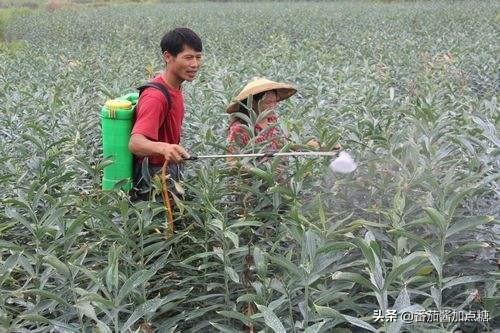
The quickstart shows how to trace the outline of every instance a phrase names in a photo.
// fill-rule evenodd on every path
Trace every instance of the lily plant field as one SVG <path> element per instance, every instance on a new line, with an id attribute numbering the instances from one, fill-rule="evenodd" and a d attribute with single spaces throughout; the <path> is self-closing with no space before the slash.
<path id="1" fill-rule="evenodd" d="M 498 282 L 499 128 L 498 2 L 493 1 L 339 2 L 208 2 L 67 6 L 53 11 L 30 9 L 5 21 L 0 36 L 0 332 L 456 332 L 491 332 L 500 326 Z M 102 158 L 100 110 L 105 101 L 131 91 L 163 68 L 159 43 L 164 32 L 179 25 L 192 28 L 204 42 L 204 63 L 195 81 L 183 85 L 186 108 L 182 144 L 194 155 L 225 153 L 228 122 L 225 107 L 252 77 L 259 76 L 296 85 L 299 93 L 279 105 L 280 125 L 291 142 L 282 149 L 331 151 L 339 143 L 354 159 L 359 167 L 351 174 L 336 174 L 329 169 L 330 158 L 246 159 L 250 170 L 230 170 L 225 160 L 185 161 L 185 179 L 176 186 L 185 196 L 175 199 L 175 236 L 166 238 L 165 213 L 158 180 L 156 201 L 133 203 L 124 191 L 101 191 L 102 170 L 110 161 Z M 305 145 L 312 138 L 321 144 L 314 149 Z M 260 152 L 260 145 L 250 145 L 246 152 Z"/>

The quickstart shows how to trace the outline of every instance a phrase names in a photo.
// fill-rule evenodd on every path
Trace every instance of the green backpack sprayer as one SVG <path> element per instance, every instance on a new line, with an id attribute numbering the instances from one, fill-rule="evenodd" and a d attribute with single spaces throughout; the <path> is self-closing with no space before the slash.
<path id="1" fill-rule="evenodd" d="M 135 111 L 140 93 L 148 87 L 156 88 L 162 92 L 170 106 L 171 98 L 166 88 L 159 84 L 150 82 L 138 87 L 139 92 L 128 93 L 117 98 L 106 101 L 105 105 L 101 109 L 101 122 L 102 132 L 103 158 L 111 160 L 111 163 L 105 166 L 102 182 L 102 190 L 111 190 L 118 187 L 127 191 L 132 189 L 133 173 L 133 154 L 128 150 L 128 145 L 135 118 Z"/>

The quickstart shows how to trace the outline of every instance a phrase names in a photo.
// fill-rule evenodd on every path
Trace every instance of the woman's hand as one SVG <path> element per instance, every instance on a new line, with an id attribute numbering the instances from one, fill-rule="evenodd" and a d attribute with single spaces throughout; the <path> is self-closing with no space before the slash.
<path id="1" fill-rule="evenodd" d="M 314 139 L 310 139 L 306 144 L 307 147 L 314 149 L 318 149 L 320 148 L 320 144 L 319 141 L 313 138 Z"/>

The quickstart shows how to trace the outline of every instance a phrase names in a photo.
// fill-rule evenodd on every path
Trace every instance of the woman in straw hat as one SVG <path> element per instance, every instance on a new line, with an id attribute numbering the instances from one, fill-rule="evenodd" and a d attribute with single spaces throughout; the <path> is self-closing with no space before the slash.
<path id="1" fill-rule="evenodd" d="M 275 111 L 277 104 L 293 95 L 298 91 L 292 85 L 272 81 L 265 78 L 253 78 L 235 98 L 233 102 L 227 107 L 226 112 L 230 114 L 227 150 L 229 154 L 236 154 L 249 147 L 256 148 L 263 152 L 269 153 L 279 151 L 287 140 L 278 123 L 278 116 Z M 240 178 L 248 178 L 255 170 L 250 163 L 255 162 L 265 163 L 266 158 L 257 159 L 241 165 L 239 163 L 240 159 L 228 158 L 232 172 L 238 172 L 240 177 L 233 179 L 230 184 L 236 194 L 236 201 L 241 202 L 244 214 L 249 209 L 262 214 L 268 215 L 269 209 L 274 206 L 270 196 L 255 196 L 255 191 L 264 192 L 272 184 L 255 182 Z M 282 158 L 269 160 L 276 176 L 275 181 L 283 185 L 286 168 L 286 161 Z M 275 208 L 279 211 L 282 204 Z"/>
<path id="2" fill-rule="evenodd" d="M 278 103 L 288 98 L 297 92 L 296 88 L 288 84 L 275 82 L 264 78 L 255 78 L 250 81 L 236 97 L 232 103 L 227 107 L 226 112 L 231 115 L 228 136 L 228 153 L 233 154 L 237 152 L 250 143 L 255 143 L 264 145 L 264 151 L 271 152 L 279 150 L 282 146 L 284 137 L 278 126 L 278 117 L 274 111 Z M 253 124 L 247 123 L 252 119 L 256 119 Z M 235 161 L 230 159 L 229 161 L 233 166 Z"/>

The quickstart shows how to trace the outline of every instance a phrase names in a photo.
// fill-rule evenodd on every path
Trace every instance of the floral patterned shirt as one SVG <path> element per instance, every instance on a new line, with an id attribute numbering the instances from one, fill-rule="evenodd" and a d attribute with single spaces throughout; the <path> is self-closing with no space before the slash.
<path id="1" fill-rule="evenodd" d="M 266 146 L 266 150 L 270 152 L 278 151 L 281 147 L 280 138 L 280 131 L 277 125 L 278 121 L 278 117 L 275 115 L 269 115 L 267 118 L 268 126 L 264 130 L 260 124 L 256 124 L 254 129 L 256 135 L 255 142 Z M 250 140 L 250 135 L 244 126 L 240 122 L 236 121 L 229 126 L 228 141 L 231 148 L 241 148 L 247 145 Z"/>

